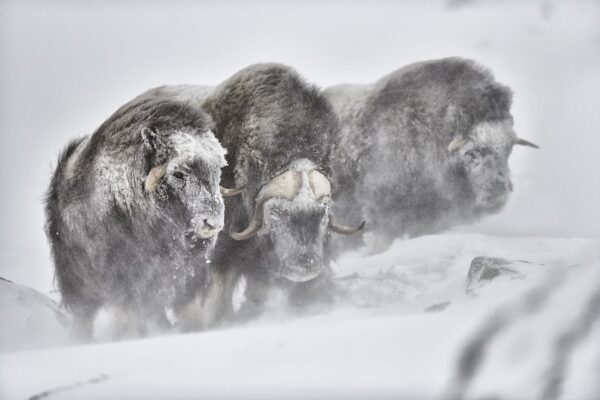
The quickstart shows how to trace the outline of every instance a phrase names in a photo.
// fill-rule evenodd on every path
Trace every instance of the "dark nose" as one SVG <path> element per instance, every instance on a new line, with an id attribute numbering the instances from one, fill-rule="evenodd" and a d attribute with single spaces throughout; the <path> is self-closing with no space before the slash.
<path id="1" fill-rule="evenodd" d="M 216 223 L 212 222 L 214 221 L 209 221 L 208 219 L 204 219 L 203 222 L 203 227 L 211 230 L 216 228 Z"/>
<path id="2" fill-rule="evenodd" d="M 223 228 L 223 224 L 221 220 L 217 217 L 209 217 L 204 219 L 203 219 L 202 223 L 203 223 L 202 229 L 205 230 L 209 231 L 216 230 L 220 230 Z"/>
<path id="3" fill-rule="evenodd" d="M 191 249 L 202 249 L 207 247 L 210 242 L 210 240 L 198 236 L 195 232 L 191 231 L 190 231 L 185 234 L 185 238 L 187 246 Z"/>

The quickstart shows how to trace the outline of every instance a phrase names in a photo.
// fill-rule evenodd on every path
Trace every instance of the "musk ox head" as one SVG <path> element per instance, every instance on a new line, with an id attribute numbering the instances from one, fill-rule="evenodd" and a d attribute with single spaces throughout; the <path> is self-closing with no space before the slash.
<path id="1" fill-rule="evenodd" d="M 475 199 L 475 209 L 479 212 L 492 212 L 499 211 L 506 203 L 513 187 L 510 177 L 510 170 L 508 164 L 508 160 L 514 145 L 523 145 L 538 148 L 536 145 L 523 139 L 518 138 L 512 127 L 512 121 L 508 120 L 482 122 L 475 125 L 468 135 L 457 135 L 448 146 L 448 151 L 464 172 L 473 192 Z"/>
<path id="2" fill-rule="evenodd" d="M 268 247 L 276 261 L 275 270 L 270 272 L 277 278 L 283 278 L 293 282 L 304 282 L 315 278 L 327 269 L 326 243 L 329 230 L 344 234 L 356 233 L 363 228 L 364 222 L 357 228 L 347 228 L 336 224 L 331 213 L 331 185 L 329 180 L 310 160 L 302 159 L 294 162 L 263 186 L 255 199 L 255 208 L 250 222 L 244 231 L 231 233 L 231 237 L 236 240 L 246 240 L 256 235 L 261 244 Z"/>
<path id="3" fill-rule="evenodd" d="M 224 224 L 224 205 L 219 184 L 222 167 L 226 165 L 224 156 L 226 152 L 210 131 L 199 132 L 192 129 L 166 133 L 156 129 L 145 127 L 141 133 L 148 160 L 153 160 L 145 178 L 144 189 L 147 195 L 154 200 L 161 218 L 157 220 L 171 228 L 168 232 L 177 232 L 178 237 L 174 237 L 173 241 L 181 241 L 190 252 L 204 251 L 213 247 L 217 236 Z"/>

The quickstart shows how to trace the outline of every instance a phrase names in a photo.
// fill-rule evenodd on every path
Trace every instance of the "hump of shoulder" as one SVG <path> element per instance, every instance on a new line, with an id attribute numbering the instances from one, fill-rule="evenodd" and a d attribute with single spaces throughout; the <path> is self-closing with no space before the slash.
<path id="1" fill-rule="evenodd" d="M 299 75 L 297 71 L 290 67 L 282 64 L 270 63 L 252 64 L 251 65 L 237 72 L 216 89 L 213 98 L 234 102 L 238 99 L 242 99 L 252 102 L 272 98 L 276 99 L 300 94 L 309 91 L 314 91 L 313 86 L 309 84 Z"/>
<path id="2" fill-rule="evenodd" d="M 166 99 L 159 99 L 150 101 L 140 109 L 140 121 L 152 128 L 170 130 L 179 130 L 187 128 L 194 128 L 204 132 L 210 128 L 210 120 L 207 114 L 200 109 L 178 100 Z"/>
<path id="3" fill-rule="evenodd" d="M 167 100 L 178 101 L 189 105 L 200 110 L 203 102 L 211 93 L 214 89 L 214 86 L 193 84 L 180 84 L 178 85 L 165 85 L 149 89 L 134 98 L 121 107 L 124 108 L 130 108 L 143 103 L 154 100 Z"/>
<path id="4" fill-rule="evenodd" d="M 165 133 L 192 128 L 201 132 L 208 131 L 211 125 L 211 120 L 205 112 L 190 106 L 185 103 L 164 98 L 145 98 L 134 103 L 130 102 L 120 108 L 100 126 L 94 135 L 104 137 L 110 141 L 117 139 L 122 146 L 129 141 L 136 144 L 139 140 L 139 132 L 146 127 L 156 131 Z"/>
<path id="5" fill-rule="evenodd" d="M 232 76 L 231 81 L 241 80 L 239 81 L 246 80 L 259 86 L 276 86 L 287 81 L 303 81 L 297 71 L 291 67 L 283 64 L 275 63 L 259 63 L 248 66 Z"/>
<path id="6" fill-rule="evenodd" d="M 431 86 L 466 84 L 489 84 L 494 82 L 494 78 L 491 72 L 486 68 L 469 59 L 465 59 L 454 57 L 441 59 L 424 61 L 408 65 L 397 70 L 381 78 L 376 84 L 376 92 L 380 93 L 384 93 L 388 91 L 409 90 L 415 90 L 424 89 Z"/>
<path id="7" fill-rule="evenodd" d="M 506 110 L 510 107 L 512 94 L 509 88 L 496 82 L 491 72 L 471 59 L 452 58 L 425 61 L 409 65 L 391 73 L 378 81 L 369 101 L 372 111 L 378 111 L 403 109 L 420 110 L 428 110 L 428 112 L 442 112 L 450 105 L 472 108 L 482 107 Z M 475 103 L 481 103 L 480 107 Z"/>
<path id="8" fill-rule="evenodd" d="M 318 116 L 321 120 L 323 113 L 333 113 L 328 102 L 317 87 L 305 81 L 293 68 L 280 64 L 266 63 L 268 64 L 254 64 L 243 69 L 221 84 L 204 103 L 204 108 L 215 121 L 216 130 L 224 130 L 225 126 L 241 125 L 247 120 L 252 119 L 252 124 L 268 124 L 268 121 L 289 126 L 292 121 L 282 122 L 291 117 L 295 121 L 299 118 L 308 119 L 312 116 Z"/>

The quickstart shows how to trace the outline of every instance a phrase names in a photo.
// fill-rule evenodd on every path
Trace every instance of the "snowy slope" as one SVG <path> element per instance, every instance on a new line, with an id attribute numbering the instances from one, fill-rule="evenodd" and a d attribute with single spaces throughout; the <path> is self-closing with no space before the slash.
<path id="1" fill-rule="evenodd" d="M 0 322 L 0 352 L 22 350 L 68 344 L 67 328 L 68 324 L 68 316 L 61 311 L 57 304 L 41 293 L 33 289 L 0 278 Z"/>
<path id="2" fill-rule="evenodd" d="M 600 366 L 600 242 L 586 239 L 532 238 L 515 239 L 473 234 L 446 234 L 397 242 L 385 253 L 364 257 L 348 255 L 335 265 L 336 280 L 342 289 L 336 308 L 325 314 L 293 318 L 275 307 L 260 319 L 237 327 L 197 334 L 165 336 L 126 342 L 67 347 L 5 354 L 0 357 L 0 399 L 44 398 L 69 399 L 239 398 L 243 399 L 320 398 L 480 398 L 499 394 L 509 399 L 600 399 L 600 387 L 597 376 Z M 470 262 L 477 256 L 505 258 L 512 273 L 472 283 L 469 296 L 466 291 Z"/>

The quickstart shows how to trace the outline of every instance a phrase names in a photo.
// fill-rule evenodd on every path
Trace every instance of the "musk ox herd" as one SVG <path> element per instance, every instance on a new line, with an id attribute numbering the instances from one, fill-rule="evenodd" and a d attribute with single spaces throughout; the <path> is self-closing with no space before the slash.
<path id="1" fill-rule="evenodd" d="M 302 311 L 309 307 L 331 305 L 335 288 L 329 267 L 332 260 L 345 249 L 363 247 L 375 252 L 386 248 L 395 238 L 433 233 L 501 210 L 513 188 L 507 161 L 514 145 L 538 147 L 516 135 L 511 114 L 511 90 L 495 81 L 491 73 L 470 60 L 452 58 L 411 64 L 369 85 L 339 85 L 323 90 L 307 82 L 292 68 L 278 64 L 257 64 L 243 69 L 216 87 L 194 85 L 166 86 L 151 89 L 122 106 L 92 134 L 72 141 L 60 155 L 46 197 L 46 228 L 63 303 L 73 316 L 72 336 L 80 340 L 91 340 L 96 313 L 103 308 L 114 309 L 114 337 L 178 330 L 185 331 L 205 329 L 257 315 L 264 307 L 272 288 L 284 294 L 290 310 Z M 234 291 L 243 285 L 244 302 L 234 308 Z"/>

